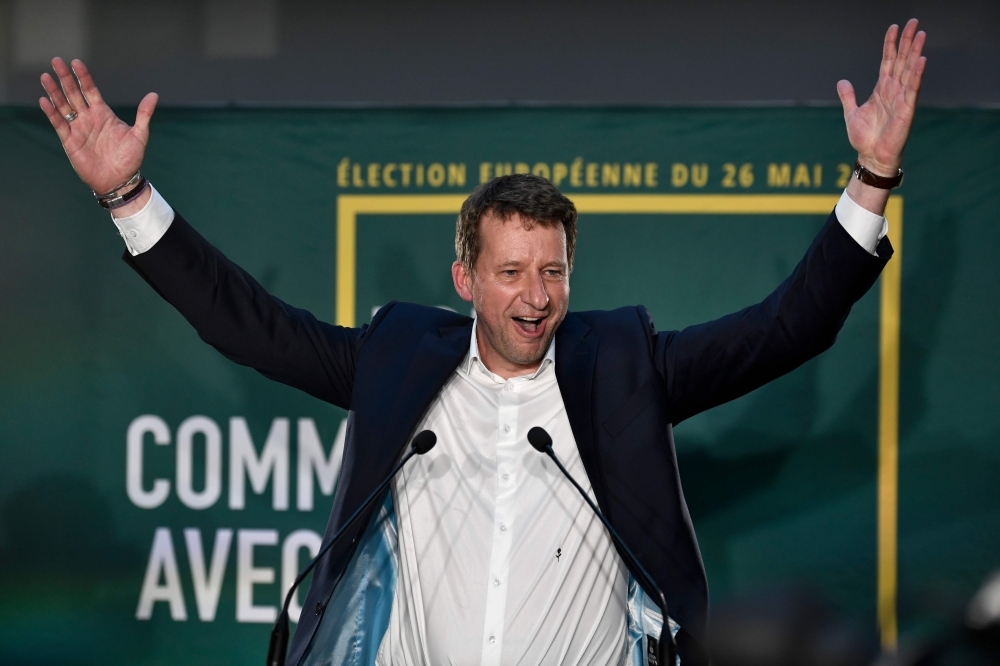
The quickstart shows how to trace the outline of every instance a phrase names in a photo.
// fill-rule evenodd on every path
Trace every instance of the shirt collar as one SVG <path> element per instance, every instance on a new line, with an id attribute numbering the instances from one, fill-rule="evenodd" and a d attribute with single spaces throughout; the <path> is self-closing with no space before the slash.
<path id="1" fill-rule="evenodd" d="M 460 367 L 463 372 L 467 375 L 471 373 L 477 363 L 487 372 L 493 375 L 482 362 L 478 347 L 477 332 L 478 318 L 474 318 L 469 351 L 467 357 Z M 553 337 L 537 371 L 529 375 L 523 375 L 517 378 L 526 379 L 534 379 L 540 375 L 548 366 L 553 365 L 555 361 L 555 337 Z"/>

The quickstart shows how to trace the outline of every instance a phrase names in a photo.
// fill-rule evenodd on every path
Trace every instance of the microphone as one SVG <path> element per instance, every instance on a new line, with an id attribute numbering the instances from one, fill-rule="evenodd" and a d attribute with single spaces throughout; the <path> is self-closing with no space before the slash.
<path id="1" fill-rule="evenodd" d="M 579 492 L 606 528 L 614 541 L 626 557 L 627 563 L 632 571 L 639 574 L 641 584 L 653 591 L 659 600 L 663 618 L 656 652 L 657 666 L 674 666 L 676 659 L 676 647 L 673 634 L 669 627 L 668 610 L 665 595 L 628 547 L 614 528 L 586 492 L 569 473 L 559 460 L 553 449 L 551 436 L 542 427 L 531 427 L 527 434 L 528 441 L 536 450 L 549 456 L 563 474 Z"/>
<path id="2" fill-rule="evenodd" d="M 272 630 L 267 659 L 267 666 L 285 666 L 289 638 L 289 623 L 288 608 L 295 592 L 306 576 L 313 570 L 320 560 L 341 537 L 366 508 L 375 501 L 406 462 L 415 455 L 424 455 L 436 445 L 437 437 L 432 430 L 423 430 L 414 437 L 409 451 L 393 468 L 387 476 L 312 560 L 296 579 L 286 594 L 282 610 Z"/>

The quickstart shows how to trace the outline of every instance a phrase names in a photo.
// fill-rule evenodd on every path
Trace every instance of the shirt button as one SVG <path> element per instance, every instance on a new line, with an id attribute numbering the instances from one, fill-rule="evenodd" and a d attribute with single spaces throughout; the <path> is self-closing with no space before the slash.
<path id="1" fill-rule="evenodd" d="M 489 641 L 491 644 L 496 642 L 496 640 L 495 635 L 492 635 L 492 633 L 489 637 Z"/>
<path id="2" fill-rule="evenodd" d="M 504 481 L 508 481 L 510 478 L 510 474 L 508 473 L 504 473 L 502 476 L 502 477 Z"/>
<path id="3" fill-rule="evenodd" d="M 503 427 L 503 429 L 505 433 L 509 433 L 511 429 L 511 427 L 509 424 L 505 424 Z"/>
<path id="4" fill-rule="evenodd" d="M 507 386 L 507 390 L 510 391 L 514 391 L 515 389 L 514 384 L 512 383 L 508 383 Z"/>
<path id="5" fill-rule="evenodd" d="M 503 532 L 507 531 L 507 527 L 505 524 L 501 524 L 500 527 L 500 531 Z"/>
<path id="6" fill-rule="evenodd" d="M 500 580 L 497 578 L 495 578 L 493 582 L 495 587 L 498 587 L 500 584 Z"/>
<path id="7" fill-rule="evenodd" d="M 134 238 L 137 236 L 137 232 L 134 230 L 130 230 L 129 233 L 130 236 Z"/>

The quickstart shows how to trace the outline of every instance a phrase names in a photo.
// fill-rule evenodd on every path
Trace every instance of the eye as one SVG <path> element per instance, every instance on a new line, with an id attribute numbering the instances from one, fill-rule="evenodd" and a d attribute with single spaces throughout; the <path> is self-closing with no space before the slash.
<path id="1" fill-rule="evenodd" d="M 515 276 L 518 272 L 514 269 L 508 269 L 504 271 L 504 275 L 511 277 Z"/>

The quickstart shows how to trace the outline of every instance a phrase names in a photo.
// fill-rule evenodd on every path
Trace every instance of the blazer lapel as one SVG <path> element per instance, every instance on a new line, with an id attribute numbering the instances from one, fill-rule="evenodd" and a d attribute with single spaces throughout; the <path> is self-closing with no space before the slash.
<path id="1" fill-rule="evenodd" d="M 464 326 L 426 332 L 413 356 L 396 395 L 386 424 L 389 436 L 385 440 L 392 446 L 405 445 L 417 423 L 469 350 L 472 322 Z"/>
<path id="2" fill-rule="evenodd" d="M 596 339 L 588 338 L 590 327 L 574 314 L 570 313 L 556 332 L 556 356 L 555 367 L 557 380 L 574 437 L 597 500 L 603 511 L 607 514 L 603 479 L 594 432 L 592 415 L 593 405 L 593 389 L 598 343 Z"/>
<path id="3" fill-rule="evenodd" d="M 425 332 L 410 359 L 410 363 L 402 373 L 388 380 L 397 388 L 394 396 L 388 394 L 385 402 L 392 401 L 387 408 L 380 410 L 373 409 L 362 412 L 363 418 L 355 422 L 355 428 L 344 454 L 344 466 L 340 484 L 337 491 L 327 536 L 340 526 L 345 518 L 357 509 L 399 459 L 419 420 L 469 349 L 471 322 L 465 326 Z M 364 446 L 353 446 L 356 441 L 364 442 Z M 388 387 L 383 390 L 386 395 L 391 391 Z"/>

